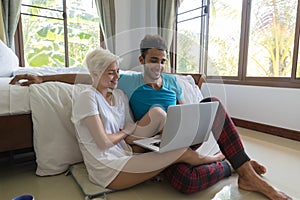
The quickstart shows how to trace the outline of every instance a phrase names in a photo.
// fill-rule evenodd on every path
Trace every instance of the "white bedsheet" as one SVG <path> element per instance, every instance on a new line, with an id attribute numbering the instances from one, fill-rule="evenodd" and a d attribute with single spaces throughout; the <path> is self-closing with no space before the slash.
<path id="1" fill-rule="evenodd" d="M 29 101 L 29 87 L 22 86 L 16 85 L 8 85 L 12 77 L 0 77 L 0 116 L 6 115 L 23 114 L 31 112 Z M 87 68 L 57 68 L 46 66 L 41 68 L 25 67 L 20 67 L 13 72 L 13 75 L 23 74 L 44 75 L 62 74 L 73 73 L 88 73 Z"/>
<path id="2" fill-rule="evenodd" d="M 1 77 L 0 80 L 0 115 L 6 115 L 19 114 L 30 113 L 29 96 L 29 89 L 28 87 L 24 87 L 17 85 L 10 85 L 9 83 L 12 78 L 8 77 Z"/>

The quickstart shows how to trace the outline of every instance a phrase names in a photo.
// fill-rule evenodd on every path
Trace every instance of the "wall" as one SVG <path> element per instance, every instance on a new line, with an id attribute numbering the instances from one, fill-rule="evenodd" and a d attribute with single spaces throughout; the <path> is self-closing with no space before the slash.
<path id="1" fill-rule="evenodd" d="M 221 99 L 231 116 L 236 118 L 245 120 L 269 125 L 293 130 L 300 131 L 300 89 L 265 87 L 246 86 L 217 84 L 208 83 L 204 85 L 203 92 L 205 96 L 211 95 L 212 96 L 216 96 Z"/>
<path id="2" fill-rule="evenodd" d="M 158 32 L 156 28 L 157 24 L 156 19 L 156 11 L 157 4 L 156 0 L 119 0 L 120 1 L 115 1 L 117 14 L 116 19 L 116 29 L 117 35 L 116 39 L 117 55 L 121 56 L 123 59 L 121 66 L 124 69 L 134 68 L 139 66 L 138 56 L 140 55 L 139 50 L 139 45 L 142 38 L 147 34 L 153 34 Z"/>

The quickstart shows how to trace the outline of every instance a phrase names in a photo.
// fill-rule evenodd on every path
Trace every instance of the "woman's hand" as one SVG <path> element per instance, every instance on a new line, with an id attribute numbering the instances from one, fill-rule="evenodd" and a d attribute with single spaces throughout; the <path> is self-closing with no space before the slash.
<path id="1" fill-rule="evenodd" d="M 132 135 L 136 129 L 137 125 L 137 123 L 131 124 L 133 123 L 128 123 L 122 131 L 123 132 L 127 135 Z"/>

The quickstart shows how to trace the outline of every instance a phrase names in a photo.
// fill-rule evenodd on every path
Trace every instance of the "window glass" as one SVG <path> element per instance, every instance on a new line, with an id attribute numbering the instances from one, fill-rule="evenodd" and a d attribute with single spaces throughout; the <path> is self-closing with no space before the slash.
<path id="1" fill-rule="evenodd" d="M 189 21 L 183 22 L 179 24 L 178 24 L 177 28 L 178 32 L 177 35 L 177 70 L 175 70 L 179 73 L 184 73 L 186 72 L 191 73 L 195 73 L 199 72 L 199 66 L 200 44 L 200 37 L 199 33 L 200 29 L 200 18 Z M 193 26 L 189 25 L 193 22 Z"/>
<path id="2" fill-rule="evenodd" d="M 177 60 L 176 67 L 176 72 L 180 73 L 184 73 L 186 72 L 191 73 L 195 73 L 199 72 L 199 61 L 201 52 L 200 51 L 200 42 L 201 28 L 203 24 L 201 20 L 204 15 L 204 9 L 202 6 L 202 0 L 184 0 L 180 6 L 178 10 L 177 21 L 177 55 L 176 53 Z"/>
<path id="3" fill-rule="evenodd" d="M 239 49 L 241 30 L 241 22 L 242 4 L 242 0 L 211 0 L 210 5 L 209 32 L 208 54 L 207 75 L 222 76 L 237 76 L 238 74 Z"/>
<path id="4" fill-rule="evenodd" d="M 89 49 L 95 48 L 99 46 L 100 42 L 99 19 L 96 8 L 94 4 L 94 0 L 87 0 L 83 1 L 75 0 L 67 0 L 68 29 L 68 37 L 69 61 L 70 67 L 82 66 L 83 61 L 86 54 Z"/>
<path id="5" fill-rule="evenodd" d="M 100 41 L 99 20 L 96 8 L 93 0 L 82 1 L 76 0 L 66 0 L 67 7 L 66 9 L 67 29 L 65 29 L 65 22 L 63 16 L 63 0 L 22 0 L 21 15 L 22 13 L 22 23 L 23 39 L 25 63 L 26 66 L 39 67 L 45 66 L 62 67 L 77 67 L 82 65 L 83 60 L 89 48 L 93 48 L 100 45 Z M 65 57 L 66 53 L 68 56 L 68 62 L 66 62 Z M 65 34 L 67 37 L 67 41 L 65 41 Z"/>
<path id="6" fill-rule="evenodd" d="M 65 60 L 64 56 L 65 52 L 64 45 L 64 35 L 63 26 L 64 22 L 62 17 L 63 9 L 62 0 L 41 1 L 43 0 L 22 0 L 21 15 L 22 13 L 22 21 L 23 41 L 24 49 L 25 65 L 34 67 L 49 66 L 64 66 Z M 53 9 L 53 10 L 46 9 L 48 8 Z"/>
<path id="7" fill-rule="evenodd" d="M 294 39 L 297 7 L 297 0 L 291 0 L 287 1 L 283 0 L 252 0 L 250 21 L 249 44 L 248 55 L 247 76 L 264 77 L 291 77 L 292 64 L 293 58 Z"/>

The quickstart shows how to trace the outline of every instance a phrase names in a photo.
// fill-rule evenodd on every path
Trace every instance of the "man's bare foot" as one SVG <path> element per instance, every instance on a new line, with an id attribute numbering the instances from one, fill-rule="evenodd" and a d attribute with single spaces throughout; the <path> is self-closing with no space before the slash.
<path id="1" fill-rule="evenodd" d="M 256 161 L 252 160 L 250 160 L 250 163 L 253 168 L 257 174 L 261 175 L 266 173 L 266 167 L 260 164 Z"/>
<path id="2" fill-rule="evenodd" d="M 292 198 L 280 191 L 278 191 L 272 187 L 272 186 L 262 179 L 258 172 L 256 172 L 252 166 L 253 162 L 252 164 L 250 161 L 245 163 L 239 168 L 235 171 L 239 174 L 238 183 L 239 188 L 249 191 L 253 191 L 258 192 L 264 195 L 270 199 L 273 200 L 291 200 Z M 261 172 L 261 169 L 257 171 Z"/>

